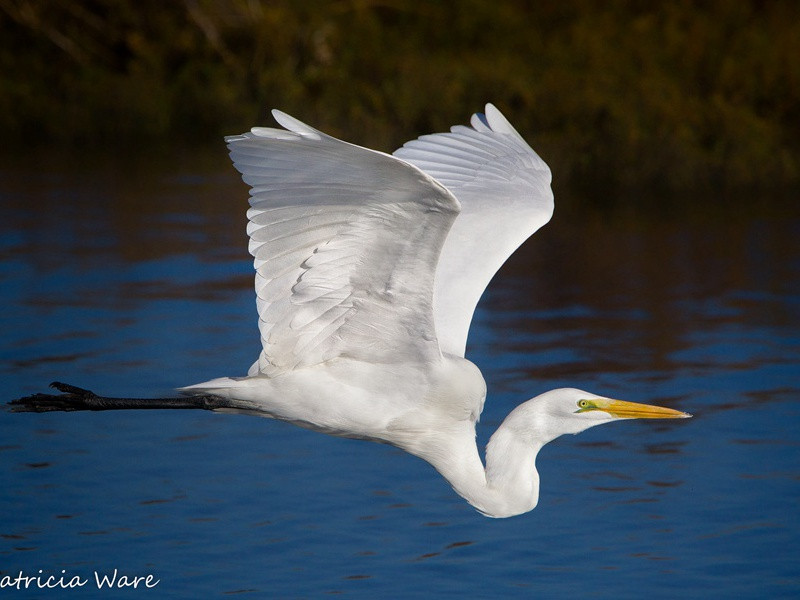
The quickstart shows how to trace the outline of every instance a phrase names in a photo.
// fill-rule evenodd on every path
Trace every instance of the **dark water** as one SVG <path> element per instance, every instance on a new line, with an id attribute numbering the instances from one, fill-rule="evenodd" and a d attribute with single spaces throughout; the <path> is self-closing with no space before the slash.
<path id="1" fill-rule="evenodd" d="M 481 445 L 514 405 L 547 389 L 568 385 L 634 401 L 666 404 L 695 414 L 689 422 L 619 422 L 555 441 L 539 454 L 542 495 L 536 511 L 514 519 L 492 520 L 479 516 L 426 464 L 389 447 L 328 437 L 267 420 L 197 412 L 0 414 L 0 575 L 78 577 L 89 582 L 77 590 L 0 590 L 3 597 L 99 597 L 93 572 L 153 576 L 157 587 L 128 592 L 125 597 L 363 597 L 787 598 L 800 596 L 800 212 L 792 202 L 774 203 L 767 198 L 713 208 L 648 201 L 648 209 L 590 211 L 557 196 L 556 219 L 522 248 L 495 280 L 476 314 L 467 355 L 483 369 L 490 391 L 479 435 Z M 258 352 L 250 263 L 243 230 L 246 192 L 220 152 L 103 159 L 89 162 L 33 156 L 0 167 L 1 390 L 6 400 L 40 390 L 57 378 L 112 395 L 157 395 L 210 377 L 242 374 Z"/>

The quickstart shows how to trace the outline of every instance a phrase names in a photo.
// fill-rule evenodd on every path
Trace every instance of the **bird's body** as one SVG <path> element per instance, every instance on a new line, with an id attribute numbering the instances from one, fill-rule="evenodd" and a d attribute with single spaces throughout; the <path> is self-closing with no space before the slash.
<path id="1" fill-rule="evenodd" d="M 241 378 L 221 378 L 181 389 L 187 393 L 202 393 L 235 400 L 240 407 L 231 411 L 248 412 L 281 420 L 334 435 L 390 443 L 411 452 L 421 428 L 437 423 L 466 422 L 474 428 L 482 410 L 486 391 L 485 383 L 479 369 L 468 360 L 457 357 L 444 357 L 436 364 L 372 364 L 359 360 L 337 357 L 323 364 L 305 367 L 272 377 L 252 376 Z"/>
<path id="2" fill-rule="evenodd" d="M 464 356 L 470 321 L 483 290 L 502 263 L 528 237 L 551 218 L 553 206 L 549 169 L 493 105 L 487 105 L 485 115 L 473 115 L 471 127 L 457 126 L 448 133 L 423 136 L 390 155 L 339 141 L 275 110 L 273 114 L 284 129 L 259 128 L 227 139 L 235 165 L 251 188 L 248 233 L 256 270 L 256 289 L 262 352 L 245 377 L 224 377 L 180 389 L 190 399 L 176 402 L 175 407 L 231 411 L 275 418 L 329 434 L 392 444 L 431 463 L 462 496 L 486 516 L 507 517 L 531 510 L 538 501 L 539 483 L 534 460 L 541 447 L 556 437 L 620 418 L 672 418 L 689 416 L 675 410 L 617 401 L 574 389 L 553 390 L 525 402 L 511 412 L 489 441 L 483 465 L 475 441 L 475 429 L 486 398 L 486 384 L 478 368 Z M 74 397 L 71 409 L 143 408 L 142 401 L 101 398 L 82 389 L 58 387 Z M 40 394 L 16 401 L 25 410 L 65 410 L 63 397 Z M 159 408 L 170 408 L 169 399 L 162 399 Z"/>

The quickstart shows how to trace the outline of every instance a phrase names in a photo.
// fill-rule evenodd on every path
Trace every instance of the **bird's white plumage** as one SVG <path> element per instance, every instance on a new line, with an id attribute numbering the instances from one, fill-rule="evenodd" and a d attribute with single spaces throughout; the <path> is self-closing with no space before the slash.
<path id="1" fill-rule="evenodd" d="M 485 115 L 473 115 L 471 127 L 457 126 L 447 133 L 422 136 L 390 155 L 342 142 L 276 110 L 272 114 L 285 129 L 261 128 L 227 138 L 233 162 L 251 188 L 248 233 L 256 271 L 257 302 L 263 351 L 246 378 L 219 378 L 181 389 L 184 393 L 211 395 L 229 400 L 224 409 L 276 418 L 335 435 L 388 442 L 430 462 L 466 500 L 487 516 L 505 517 L 531 510 L 538 502 L 539 484 L 534 462 L 541 446 L 555 438 L 619 418 L 672 418 L 689 416 L 678 411 L 611 400 L 575 389 L 553 390 L 521 404 L 509 414 L 487 444 L 485 469 L 475 443 L 475 426 L 483 407 L 487 387 L 478 368 L 463 356 L 473 311 L 487 283 L 509 255 L 552 216 L 553 204 L 549 169 L 495 107 L 487 104 Z"/>
<path id="2" fill-rule="evenodd" d="M 323 362 L 344 352 L 396 352 L 402 346 L 412 353 L 441 351 L 464 357 L 467 335 L 475 306 L 492 276 L 515 249 L 551 217 L 553 205 L 549 169 L 493 105 L 488 104 L 485 114 L 472 117 L 472 127 L 456 126 L 448 133 L 427 135 L 406 144 L 391 156 L 337 140 L 279 111 L 272 111 L 277 121 L 287 129 L 255 128 L 249 133 L 226 138 L 235 165 L 252 189 L 249 219 L 250 252 L 255 256 L 257 301 L 263 352 L 248 373 L 274 375 L 295 367 Z"/>

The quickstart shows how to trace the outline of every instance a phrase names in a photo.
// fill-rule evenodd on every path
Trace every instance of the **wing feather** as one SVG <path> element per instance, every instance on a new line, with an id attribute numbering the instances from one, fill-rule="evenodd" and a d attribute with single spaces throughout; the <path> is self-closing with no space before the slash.
<path id="1" fill-rule="evenodd" d="M 473 115 L 470 127 L 460 125 L 452 128 L 450 132 L 423 136 L 404 145 L 394 155 L 420 168 L 447 188 L 460 202 L 462 210 L 452 227 L 443 247 L 437 269 L 434 296 L 434 310 L 436 329 L 441 351 L 464 356 L 469 326 L 477 303 L 492 277 L 513 251 L 551 218 L 553 207 L 550 170 L 494 105 L 487 104 L 484 114 Z"/>
<path id="2" fill-rule="evenodd" d="M 255 285 L 263 350 L 248 374 L 274 376 L 291 369 L 321 363 L 338 356 L 385 362 L 435 359 L 440 353 L 433 317 L 434 275 L 441 248 L 459 209 L 458 201 L 438 182 L 414 166 L 389 155 L 348 144 L 320 132 L 279 111 L 272 112 L 279 124 L 287 129 L 254 128 L 251 132 L 226 138 L 234 164 L 251 187 L 248 232 L 256 273 Z"/>

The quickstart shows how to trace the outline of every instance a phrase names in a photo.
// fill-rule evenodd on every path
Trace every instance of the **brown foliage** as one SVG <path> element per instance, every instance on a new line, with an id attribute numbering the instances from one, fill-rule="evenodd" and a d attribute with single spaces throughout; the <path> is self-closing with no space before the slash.
<path id="1" fill-rule="evenodd" d="M 655 3 L 619 0 L 604 3 L 453 0 L 418 2 L 395 0 L 352 0 L 324 1 L 191 0 L 169 3 L 152 0 L 96 0 L 79 3 L 38 0 L 0 0 L 0 133 L 4 138 L 106 144 L 111 140 L 210 139 L 269 122 L 266 107 L 278 107 L 322 129 L 372 147 L 391 150 L 410 137 L 463 122 L 487 100 L 497 104 L 551 164 L 557 176 L 581 186 L 613 190 L 652 186 L 672 192 L 688 189 L 780 188 L 800 181 L 800 60 L 800 3 L 772 1 Z"/>

